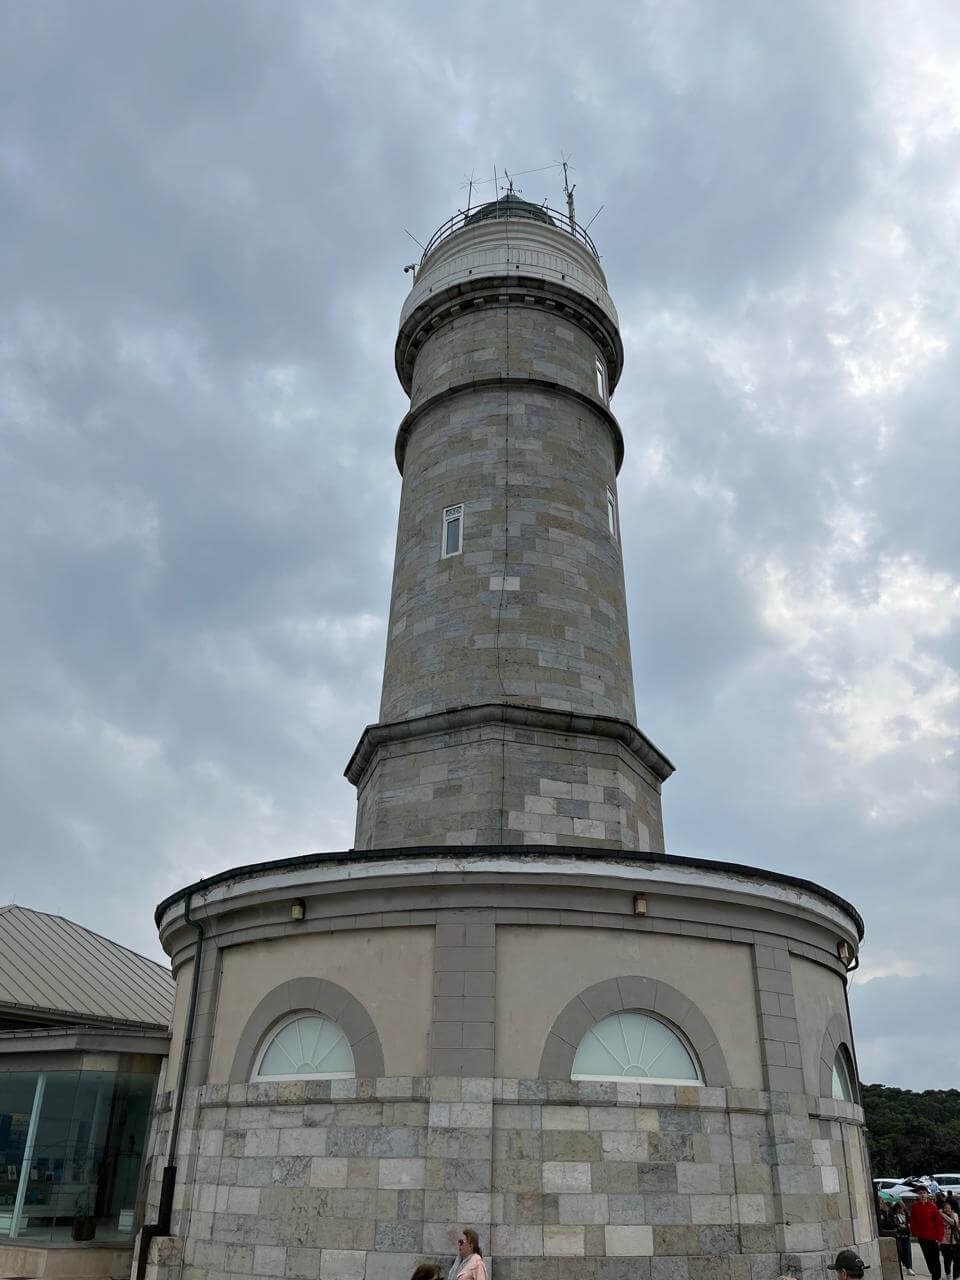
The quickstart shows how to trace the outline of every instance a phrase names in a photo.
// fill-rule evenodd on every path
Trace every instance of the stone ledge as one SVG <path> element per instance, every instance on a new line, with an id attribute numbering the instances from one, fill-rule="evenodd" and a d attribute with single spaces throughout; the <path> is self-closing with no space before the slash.
<path id="1" fill-rule="evenodd" d="M 637 1107 L 797 1116 L 848 1121 L 863 1126 L 864 1110 L 855 1104 L 803 1094 L 787 1094 L 734 1086 L 666 1085 L 649 1082 L 609 1081 L 584 1081 L 445 1076 L 402 1076 L 392 1077 L 237 1084 L 210 1084 L 187 1092 L 186 1110 L 222 1109 L 231 1106 L 273 1107 L 309 1105 L 320 1102 L 365 1104 L 391 1102 L 474 1103 L 505 1105 L 568 1107 Z M 171 1111 L 173 1094 L 167 1091 L 157 1097 L 156 1115 Z"/>
<path id="2" fill-rule="evenodd" d="M 576 734 L 610 739 L 624 745 L 659 781 L 665 781 L 675 770 L 667 757 L 634 725 L 618 719 L 516 704 L 489 703 L 476 706 L 457 707 L 411 719 L 367 726 L 344 772 L 350 782 L 359 787 L 381 745 L 491 724 L 552 732 L 565 735 Z"/>
<path id="3" fill-rule="evenodd" d="M 403 314 L 395 349 L 395 366 L 399 380 L 407 393 L 411 390 L 414 364 L 420 348 L 437 327 L 433 322 L 450 323 L 476 296 L 495 305 L 544 306 L 553 309 L 560 307 L 564 318 L 583 329 L 602 351 L 607 365 L 610 394 L 615 390 L 623 365 L 623 347 L 616 319 L 607 314 L 602 305 L 560 274 L 555 280 L 531 267 L 514 263 L 516 274 L 503 272 L 502 267 L 491 274 L 470 274 L 418 299 L 416 306 Z"/>
<path id="4" fill-rule="evenodd" d="M 619 474 L 624 458 L 624 439 L 617 419 L 605 404 L 571 386 L 553 381 L 528 375 L 498 375 L 467 380 L 451 385 L 423 400 L 409 410 L 399 425 L 395 443 L 395 457 L 398 469 L 403 475 L 406 450 L 410 435 L 417 420 L 434 407 L 462 394 L 492 389 L 521 387 L 525 390 L 539 390 L 571 398 L 595 412 L 608 428 L 613 438 L 615 463 L 615 472 Z"/>

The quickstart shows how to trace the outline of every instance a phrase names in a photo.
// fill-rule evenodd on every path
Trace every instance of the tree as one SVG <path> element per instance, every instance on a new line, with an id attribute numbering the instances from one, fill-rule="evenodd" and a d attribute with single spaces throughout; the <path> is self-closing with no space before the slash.
<path id="1" fill-rule="evenodd" d="M 861 1085 L 861 1097 L 866 1119 L 868 1144 L 874 1176 L 907 1176 L 960 1170 L 960 1091 L 955 1089 L 915 1092 L 878 1084 Z"/>

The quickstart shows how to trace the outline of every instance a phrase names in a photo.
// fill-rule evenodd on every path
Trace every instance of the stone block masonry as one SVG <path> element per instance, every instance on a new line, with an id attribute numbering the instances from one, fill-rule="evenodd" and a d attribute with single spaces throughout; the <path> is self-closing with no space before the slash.
<path id="1" fill-rule="evenodd" d="M 380 719 L 388 722 L 450 707 L 504 700 L 634 720 L 633 688 L 620 545 L 608 525 L 607 491 L 616 492 L 615 449 L 603 416 L 586 406 L 545 390 L 514 392 L 488 388 L 426 410 L 417 421 L 406 454 Z M 442 558 L 440 543 L 443 509 L 456 504 L 464 504 L 463 554 Z"/>
<path id="2" fill-rule="evenodd" d="M 504 723 L 496 708 L 490 708 L 491 719 L 483 724 L 483 709 L 475 708 L 471 718 L 480 723 L 440 726 L 456 717 L 440 717 L 430 731 L 417 732 L 379 744 L 358 779 L 358 810 L 355 847 L 362 849 L 420 846 L 433 842 L 438 829 L 443 833 L 438 841 L 449 845 L 534 844 L 626 849 L 635 852 L 663 852 L 663 831 L 660 798 L 661 779 L 622 740 L 594 732 L 580 719 L 579 733 L 546 716 L 531 714 L 526 728 L 519 710 L 513 723 Z"/>
<path id="3" fill-rule="evenodd" d="M 252 1276 L 292 1280 L 369 1280 L 407 1275 L 421 1258 L 439 1258 L 446 1269 L 461 1225 L 477 1227 L 497 1280 L 576 1280 L 596 1277 L 665 1280 L 773 1280 L 782 1273 L 820 1274 L 823 1253 L 854 1242 L 874 1264 L 869 1222 L 857 1217 L 857 1188 L 864 1184 L 859 1107 L 797 1094 L 703 1087 L 439 1076 L 205 1086 L 188 1094 L 181 1152 L 173 1229 L 184 1240 L 153 1242 L 149 1280 L 240 1280 Z M 483 974 L 484 936 L 455 940 L 460 953 L 476 952 L 477 967 L 453 968 L 438 960 L 437 983 L 459 974 L 465 994 L 437 998 L 461 1001 L 461 1040 L 472 1020 L 465 987 L 470 974 Z M 159 1150 L 170 1119 L 170 1095 L 160 1098 L 152 1149 Z M 157 1203 L 162 1158 L 151 1167 L 150 1203 Z"/>
<path id="4" fill-rule="evenodd" d="M 397 433 L 396 456 L 403 477 L 379 724 L 367 728 L 346 772 L 358 790 L 357 849 L 427 845 L 558 844 L 646 852 L 663 850 L 660 786 L 673 767 L 637 730 L 616 488 L 624 438 L 607 402 L 622 366 L 622 347 L 600 264 L 593 253 L 546 218 L 467 224 L 429 254 L 401 318 L 396 368 L 412 404 Z M 458 512 L 456 545 L 447 546 L 446 511 Z M 504 711 L 529 713 L 505 721 Z"/>

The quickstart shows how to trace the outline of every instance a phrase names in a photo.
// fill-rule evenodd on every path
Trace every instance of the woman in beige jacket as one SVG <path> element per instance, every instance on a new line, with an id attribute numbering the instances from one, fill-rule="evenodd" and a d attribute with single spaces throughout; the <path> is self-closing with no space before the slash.
<path id="1" fill-rule="evenodd" d="M 471 1228 L 464 1228 L 459 1232 L 458 1245 L 458 1255 L 448 1273 L 447 1280 L 487 1280 L 487 1274 L 477 1232 Z"/>

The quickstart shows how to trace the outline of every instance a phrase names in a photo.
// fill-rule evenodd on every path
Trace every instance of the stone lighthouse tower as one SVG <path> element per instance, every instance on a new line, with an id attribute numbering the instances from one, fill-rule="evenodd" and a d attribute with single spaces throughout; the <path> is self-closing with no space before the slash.
<path id="1" fill-rule="evenodd" d="M 821 1280 L 824 1261 L 848 1245 L 880 1264 L 846 987 L 864 932 L 857 910 L 829 890 L 793 875 L 664 851 L 659 790 L 673 766 L 637 727 L 626 614 L 617 481 L 624 441 L 609 404 L 624 358 L 617 318 L 594 245 L 572 219 L 509 195 L 446 222 L 429 243 L 401 313 L 395 365 L 411 403 L 395 441 L 402 488 L 381 707 L 346 768 L 359 797 L 355 847 L 229 868 L 170 894 L 155 915 L 177 984 L 166 1084 L 154 1120 L 138 1280 L 394 1280 L 428 1258 L 448 1269 L 467 1225 L 477 1230 L 495 1280 Z"/>
<path id="2" fill-rule="evenodd" d="M 395 366 L 411 404 L 397 434 L 396 457 L 403 479 L 380 719 L 365 730 L 346 772 L 358 788 L 357 849 L 423 845 L 569 844 L 636 851 L 664 851 L 659 787 L 673 766 L 637 727 L 621 553 L 617 474 L 623 458 L 623 435 L 609 405 L 624 362 L 617 317 L 593 241 L 578 225 L 510 194 L 449 221 L 431 239 L 401 314 Z"/>

